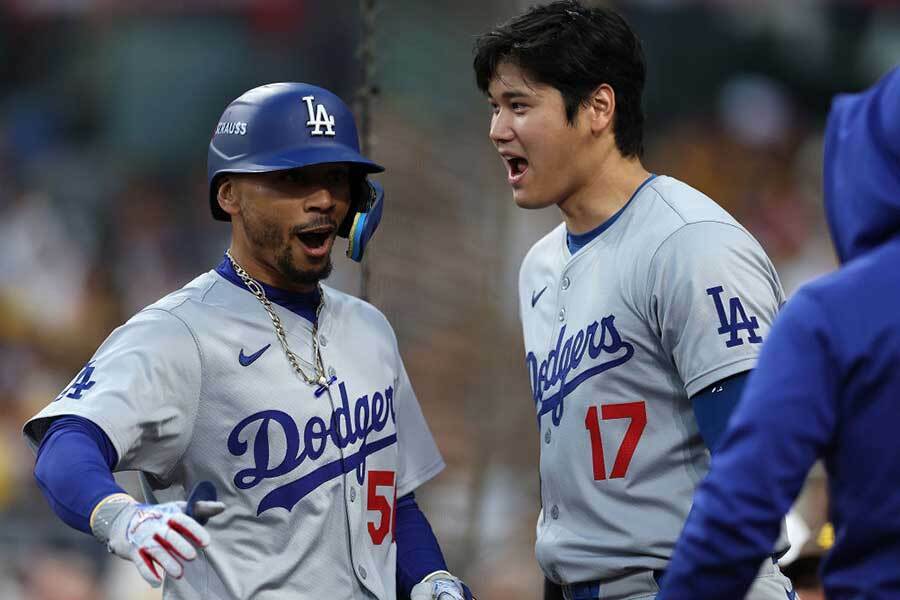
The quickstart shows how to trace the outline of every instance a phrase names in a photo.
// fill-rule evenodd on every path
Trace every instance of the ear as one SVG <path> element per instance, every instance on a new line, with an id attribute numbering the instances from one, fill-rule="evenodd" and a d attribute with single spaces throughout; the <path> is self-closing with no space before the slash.
<path id="1" fill-rule="evenodd" d="M 590 121 L 591 129 L 594 134 L 600 134 L 607 130 L 612 131 L 612 125 L 614 118 L 616 102 L 615 101 L 615 93 L 612 87 L 604 83 L 597 87 L 592 93 L 588 100 L 588 114 Z"/>
<path id="2" fill-rule="evenodd" d="M 231 176 L 226 174 L 221 180 L 218 186 L 217 193 L 217 200 L 220 208 L 232 217 L 240 213 L 240 204 L 237 195 L 236 182 Z"/>

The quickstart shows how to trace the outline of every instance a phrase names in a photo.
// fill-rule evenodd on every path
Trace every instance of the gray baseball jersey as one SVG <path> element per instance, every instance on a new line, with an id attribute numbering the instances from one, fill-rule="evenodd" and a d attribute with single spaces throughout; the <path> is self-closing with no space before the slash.
<path id="1" fill-rule="evenodd" d="M 541 437 L 540 469 L 543 507 L 537 523 L 536 557 L 547 576 L 560 584 L 615 579 L 634 569 L 664 570 L 691 505 L 694 488 L 707 471 L 709 456 L 698 431 L 689 396 L 724 378 L 752 368 L 778 308 L 785 300 L 775 269 L 756 240 L 724 210 L 701 193 L 671 177 L 659 176 L 643 186 L 609 228 L 572 256 L 568 250 L 564 223 L 535 244 L 521 266 L 519 292 L 526 358 Z"/>
<path id="2" fill-rule="evenodd" d="M 25 433 L 35 445 L 53 417 L 70 414 L 89 418 L 107 433 L 120 457 L 116 470 L 139 470 L 148 502 L 183 500 L 196 481 L 212 480 L 228 509 L 206 524 L 213 542 L 196 560 L 186 563 L 184 578 L 164 582 L 165 599 L 395 598 L 396 550 L 394 534 L 394 502 L 439 472 L 445 466 L 426 424 L 401 359 L 393 330 L 382 314 L 371 305 L 324 286 L 318 331 L 324 366 L 337 380 L 320 396 L 294 373 L 275 335 L 269 316 L 253 295 L 210 270 L 176 292 L 147 307 L 110 335 L 81 373 L 57 399 L 26 424 Z M 276 304 L 290 347 L 299 357 L 312 361 L 311 323 Z"/>

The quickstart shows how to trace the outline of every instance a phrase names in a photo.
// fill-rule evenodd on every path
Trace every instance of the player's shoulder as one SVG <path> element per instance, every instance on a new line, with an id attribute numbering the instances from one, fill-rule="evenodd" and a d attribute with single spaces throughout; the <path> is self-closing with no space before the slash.
<path id="1" fill-rule="evenodd" d="M 210 271 L 198 276 L 180 289 L 173 291 L 145 307 L 128 321 L 165 320 L 175 319 L 183 322 L 190 328 L 189 322 L 193 320 L 192 316 L 198 306 L 206 303 L 212 289 L 217 286 L 221 286 L 221 281 L 214 272 Z"/>
<path id="2" fill-rule="evenodd" d="M 141 312 L 149 310 L 158 310 L 170 312 L 178 312 L 184 310 L 182 307 L 191 301 L 204 303 L 209 293 L 216 285 L 220 283 L 220 279 L 211 270 L 198 276 L 179 289 L 172 292 L 161 298 L 144 308 Z"/>
<path id="3" fill-rule="evenodd" d="M 673 232 L 683 227 L 700 223 L 717 223 L 731 226 L 742 227 L 733 217 L 710 197 L 688 184 L 670 176 L 657 176 L 649 184 L 642 195 L 647 201 L 639 204 L 641 212 L 648 213 L 647 225 L 659 229 L 662 234 Z"/>
<path id="4" fill-rule="evenodd" d="M 117 331 L 135 336 L 149 336 L 144 340 L 148 342 L 157 339 L 170 342 L 179 337 L 189 339 L 194 337 L 190 305 L 202 304 L 209 291 L 217 282 L 211 271 L 198 276 L 181 288 L 172 292 L 141 309 L 123 324 Z"/>
<path id="5" fill-rule="evenodd" d="M 900 302 L 900 279 L 897 275 L 896 265 L 900 262 L 900 236 L 891 241 L 854 259 L 841 267 L 806 284 L 794 293 L 783 309 L 776 326 L 780 335 L 791 338 L 804 333 L 814 339 L 817 345 L 827 349 L 828 356 L 839 364 L 845 376 L 873 381 L 886 381 L 890 378 L 896 378 L 896 365 L 900 357 L 900 345 L 892 343 L 900 326 L 900 313 L 895 309 Z"/>
<path id="6" fill-rule="evenodd" d="M 675 178 L 667 176 L 658 176 L 648 184 L 632 215 L 632 223 L 640 227 L 642 249 L 651 255 L 658 253 L 661 248 L 667 247 L 676 251 L 688 251 L 694 248 L 704 253 L 713 252 L 717 245 L 743 245 L 755 252 L 764 252 L 755 238 L 729 213 L 706 194 Z"/>
<path id="7" fill-rule="evenodd" d="M 355 329 L 363 328 L 394 337 L 394 331 L 387 318 L 382 311 L 372 304 L 362 299 L 332 287 L 323 284 L 321 287 L 323 292 L 325 305 L 331 314 L 332 318 L 346 326 Z"/>
<path id="8" fill-rule="evenodd" d="M 826 306 L 846 317 L 845 309 L 858 309 L 867 305 L 872 317 L 896 312 L 894 308 L 900 300 L 900 278 L 895 276 L 896 270 L 895 266 L 900 262 L 900 236 L 885 244 L 850 261 L 837 270 L 819 277 L 801 287 L 795 295 L 804 296 L 818 304 Z M 877 290 L 877 293 L 860 294 L 860 290 Z"/>
<path id="9" fill-rule="evenodd" d="M 143 356 L 153 360 L 163 360 L 170 364 L 186 364 L 200 354 L 200 347 L 197 336 L 186 320 L 180 317 L 169 302 L 169 295 L 145 307 L 133 315 L 126 321 L 111 331 L 95 353 L 93 360 L 106 361 L 118 357 Z"/>

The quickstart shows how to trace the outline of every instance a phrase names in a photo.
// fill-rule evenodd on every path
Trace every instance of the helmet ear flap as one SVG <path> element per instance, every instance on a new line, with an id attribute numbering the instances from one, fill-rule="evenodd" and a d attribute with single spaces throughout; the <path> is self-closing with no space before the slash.
<path id="1" fill-rule="evenodd" d="M 368 181 L 364 173 L 351 174 L 350 188 L 351 194 L 350 206 L 347 214 L 337 230 L 337 235 L 344 238 L 348 238 L 356 215 L 361 212 L 366 212 L 371 205 L 372 201 L 372 192 Z"/>
<path id="2" fill-rule="evenodd" d="M 381 221 L 383 206 L 384 190 L 378 182 L 364 179 L 368 193 L 365 205 L 361 211 L 353 214 L 348 237 L 347 256 L 357 262 L 361 262 L 366 248 Z"/>

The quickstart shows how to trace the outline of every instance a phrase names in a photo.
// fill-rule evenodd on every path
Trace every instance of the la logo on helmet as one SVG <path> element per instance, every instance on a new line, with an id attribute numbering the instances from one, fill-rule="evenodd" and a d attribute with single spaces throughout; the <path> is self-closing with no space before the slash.
<path id="1" fill-rule="evenodd" d="M 335 120 L 333 116 L 328 114 L 326 108 L 323 104 L 319 103 L 314 106 L 314 96 L 305 96 L 301 99 L 306 103 L 308 112 L 309 119 L 306 124 L 309 127 L 315 127 L 309 134 L 313 136 L 335 136 L 334 125 Z M 325 128 L 324 132 L 321 127 Z"/>

